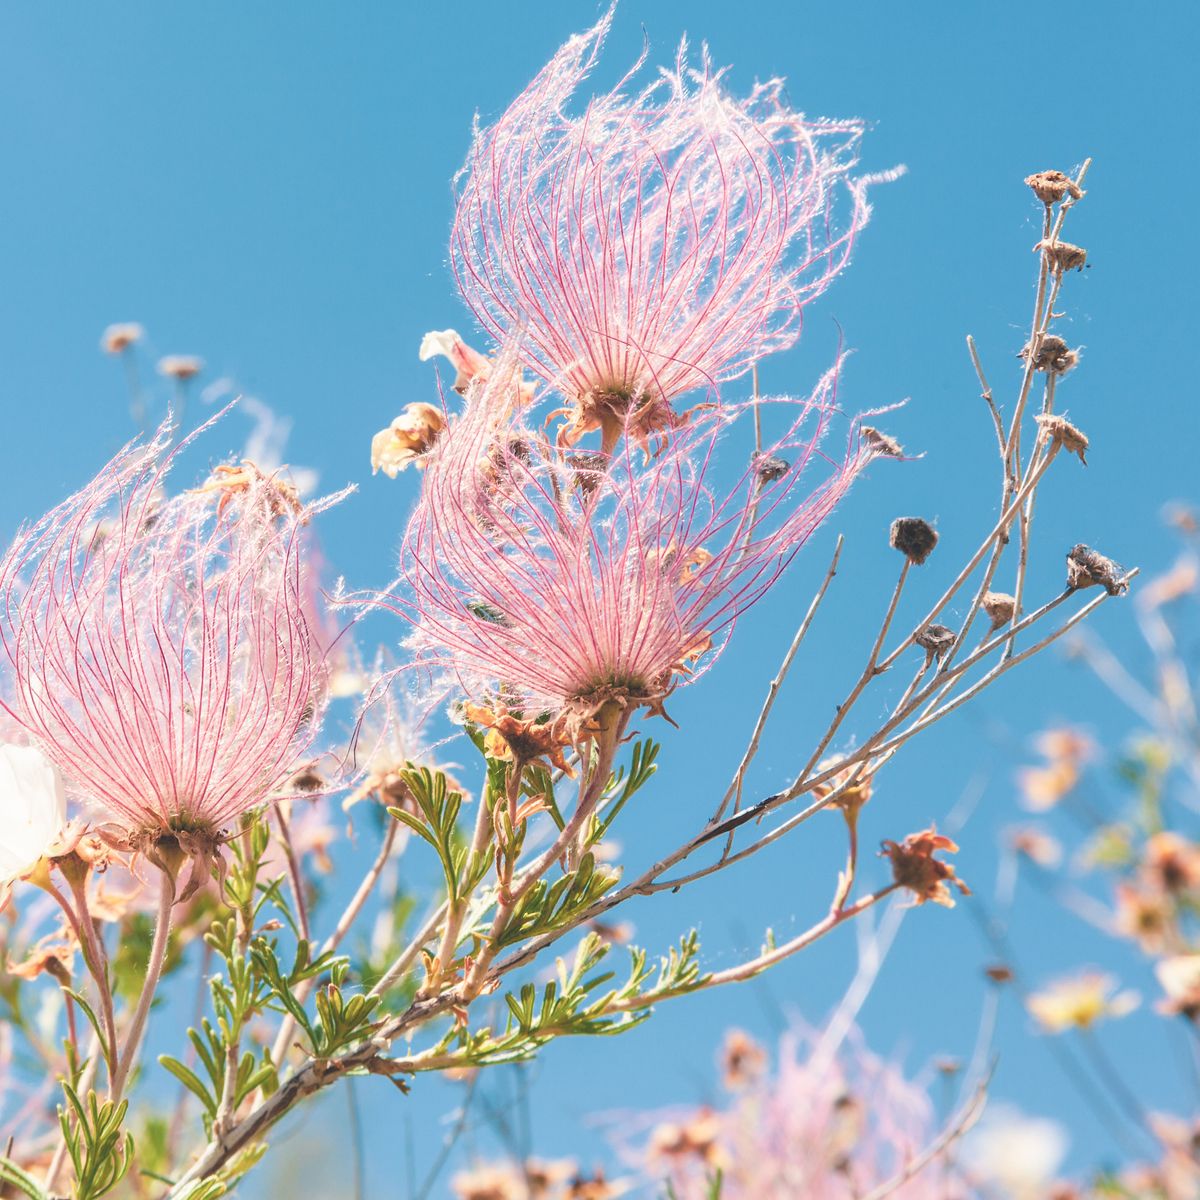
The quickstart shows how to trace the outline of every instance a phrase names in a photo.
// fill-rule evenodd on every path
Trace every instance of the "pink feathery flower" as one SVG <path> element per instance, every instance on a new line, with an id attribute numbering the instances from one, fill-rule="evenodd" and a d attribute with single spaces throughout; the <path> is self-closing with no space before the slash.
<path id="1" fill-rule="evenodd" d="M 730 1200 L 851 1200 L 893 1180 L 937 1137 L 934 1108 L 925 1090 L 867 1049 L 855 1033 L 837 1053 L 824 1052 L 818 1034 L 796 1033 L 783 1038 L 775 1070 L 743 1083 L 726 1107 L 671 1111 L 660 1114 L 644 1147 L 633 1155 L 660 1186 L 668 1181 L 679 1200 L 703 1200 L 712 1195 L 712 1180 L 719 1170 L 722 1179 L 721 1196 Z M 961 1177 L 952 1167 L 937 1161 L 888 1193 L 898 1200 L 933 1200 L 959 1192 L 945 1189 Z"/>
<path id="2" fill-rule="evenodd" d="M 817 447 L 835 406 L 836 368 L 806 400 L 760 400 L 765 426 L 779 425 L 775 438 L 755 455 L 749 404 L 712 410 L 666 437 L 663 452 L 647 461 L 626 442 L 613 457 L 564 453 L 530 431 L 503 401 L 512 384 L 502 369 L 468 394 L 467 405 L 431 454 L 421 498 L 403 539 L 401 570 L 408 594 L 385 602 L 413 620 L 416 663 L 442 669 L 456 680 L 471 700 L 527 714 L 590 718 L 607 700 L 660 712 L 666 694 L 710 665 L 737 617 L 765 593 L 850 486 L 858 471 L 884 447 L 884 438 L 855 429 L 845 458 L 830 461 Z M 713 459 L 719 441 L 743 438 L 741 465 L 719 469 Z"/>
<path id="3" fill-rule="evenodd" d="M 763 355 L 789 347 L 799 334 L 802 307 L 825 289 L 847 262 L 856 234 L 867 221 L 866 180 L 851 177 L 863 128 L 861 122 L 809 120 L 786 106 L 782 79 L 756 85 L 746 100 L 731 97 L 704 50 L 698 71 L 688 68 L 684 41 L 674 66 L 639 91 L 623 91 L 644 62 L 646 53 L 613 91 L 592 97 L 577 116 L 566 107 L 595 63 L 611 23 L 612 9 L 592 29 L 569 40 L 492 126 L 478 129 L 462 173 L 450 248 L 458 287 L 481 323 L 500 342 L 520 333 L 524 364 L 568 399 L 570 420 L 559 436 L 568 446 L 597 429 L 608 451 L 625 430 L 642 441 L 678 421 L 670 403 L 681 394 L 737 376 Z"/>
<path id="4" fill-rule="evenodd" d="M 234 819 L 275 795 L 316 733 L 326 693 L 319 632 L 313 630 L 302 527 L 337 497 L 303 507 L 287 485 L 247 464 L 219 468 L 204 488 L 168 497 L 161 486 L 176 457 L 165 425 L 151 444 L 126 446 L 89 484 L 20 535 L 0 562 L 0 660 L 7 664 L 9 700 L 1 705 L 60 768 L 76 798 L 97 807 L 140 845 L 171 837 L 203 847 Z"/>

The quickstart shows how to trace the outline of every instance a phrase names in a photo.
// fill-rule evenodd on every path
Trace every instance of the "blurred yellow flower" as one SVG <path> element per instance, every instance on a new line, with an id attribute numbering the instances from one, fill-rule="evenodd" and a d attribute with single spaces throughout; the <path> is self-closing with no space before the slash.
<path id="1" fill-rule="evenodd" d="M 1112 976 L 1097 972 L 1085 972 L 1055 982 L 1042 991 L 1031 995 L 1027 1002 L 1028 1010 L 1047 1033 L 1059 1033 L 1071 1028 L 1088 1029 L 1100 1021 L 1124 1016 L 1136 1009 L 1141 1000 L 1138 994 L 1131 991 L 1116 992 L 1117 982 Z"/>

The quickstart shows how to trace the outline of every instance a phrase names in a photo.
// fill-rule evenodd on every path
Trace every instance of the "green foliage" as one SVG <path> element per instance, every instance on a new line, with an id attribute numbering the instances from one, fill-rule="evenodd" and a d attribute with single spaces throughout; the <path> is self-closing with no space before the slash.
<path id="1" fill-rule="evenodd" d="M 387 809 L 391 816 L 411 829 L 436 851 L 442 868 L 448 897 L 451 903 L 456 903 L 470 892 L 482 877 L 487 865 L 485 856 L 478 862 L 470 862 L 469 849 L 458 835 L 457 824 L 463 798 L 461 792 L 451 791 L 444 773 L 411 766 L 400 774 L 419 811 L 415 814 L 396 807 Z"/>
<path id="2" fill-rule="evenodd" d="M 69 1107 L 59 1107 L 59 1122 L 76 1179 L 74 1200 L 94 1200 L 107 1194 L 121 1182 L 132 1164 L 134 1145 L 132 1134 L 121 1130 L 129 1102 L 100 1101 L 92 1090 L 81 1100 L 76 1090 L 64 1081 L 63 1088 Z"/>
<path id="3" fill-rule="evenodd" d="M 16 1189 L 19 1194 L 32 1200 L 47 1200 L 46 1194 L 36 1180 L 15 1163 L 5 1157 L 0 1157 L 0 1181 Z"/>
<path id="4" fill-rule="evenodd" d="M 456 1027 L 446 1034 L 434 1053 L 452 1054 L 465 1065 L 491 1065 L 528 1059 L 544 1044 L 561 1036 L 604 1036 L 622 1033 L 648 1019 L 653 1001 L 690 990 L 703 983 L 697 959 L 699 944 L 695 930 L 651 966 L 644 950 L 631 949 L 631 968 L 628 978 L 617 987 L 604 988 L 614 979 L 614 973 L 600 969 L 611 948 L 596 934 L 588 933 L 579 944 L 569 968 L 561 957 L 557 962 L 556 979 L 539 987 L 530 982 L 503 997 L 508 1010 L 506 1025 L 499 1033 L 487 1028 L 474 1031 Z"/>
<path id="5" fill-rule="evenodd" d="M 552 883 L 540 879 L 529 889 L 518 903 L 497 940 L 498 946 L 505 947 L 541 934 L 569 928 L 589 907 L 603 896 L 619 879 L 619 872 L 598 867 L 591 852 L 583 856 L 575 871 L 566 873 Z"/>
<path id="6" fill-rule="evenodd" d="M 614 774 L 597 809 L 598 814 L 587 844 L 593 845 L 606 835 L 613 822 L 626 804 L 653 776 L 657 769 L 656 760 L 661 746 L 651 739 L 645 739 L 635 744 L 627 775 L 623 766 Z"/>

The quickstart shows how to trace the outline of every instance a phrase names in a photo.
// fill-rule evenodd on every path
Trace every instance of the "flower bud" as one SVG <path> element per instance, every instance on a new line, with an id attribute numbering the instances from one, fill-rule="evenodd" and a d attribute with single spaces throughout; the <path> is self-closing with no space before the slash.
<path id="1" fill-rule="evenodd" d="M 890 530 L 890 545 L 905 555 L 913 565 L 922 565 L 928 558 L 938 542 L 938 535 L 931 525 L 923 519 L 915 517 L 901 517 L 893 521 Z"/>
<path id="2" fill-rule="evenodd" d="M 981 602 L 981 606 L 991 622 L 991 630 L 994 631 L 1012 620 L 1016 607 L 1015 597 L 1008 594 L 989 591 L 984 594 Z"/>

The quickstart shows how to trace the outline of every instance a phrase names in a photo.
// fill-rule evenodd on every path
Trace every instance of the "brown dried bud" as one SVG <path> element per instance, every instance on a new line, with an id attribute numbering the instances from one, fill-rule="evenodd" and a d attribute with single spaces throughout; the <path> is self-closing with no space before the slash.
<path id="1" fill-rule="evenodd" d="M 1034 250 L 1044 254 L 1049 265 L 1060 273 L 1069 270 L 1080 270 L 1086 265 L 1087 253 L 1085 249 L 1072 243 L 1049 240 L 1043 240 L 1035 245 Z"/>
<path id="2" fill-rule="evenodd" d="M 170 355 L 160 359 L 157 365 L 159 374 L 182 382 L 191 379 L 200 373 L 204 366 L 203 360 L 195 356 L 179 355 Z"/>
<path id="3" fill-rule="evenodd" d="M 101 341 L 101 347 L 106 353 L 119 354 L 144 338 L 144 329 L 140 324 L 128 322 L 109 325 L 104 331 Z"/>
<path id="4" fill-rule="evenodd" d="M 1067 585 L 1069 590 L 1078 590 L 1093 586 L 1103 586 L 1110 596 L 1121 595 L 1128 590 L 1121 566 L 1082 543 L 1072 547 L 1067 556 Z"/>
<path id="5" fill-rule="evenodd" d="M 914 640 L 917 645 L 925 650 L 929 659 L 940 658 L 950 649 L 956 638 L 955 631 L 941 624 L 929 624 L 924 627 L 915 635 Z"/>
<path id="6" fill-rule="evenodd" d="M 1062 416 L 1055 414 L 1040 414 L 1034 417 L 1041 430 L 1042 436 L 1048 441 L 1054 442 L 1070 453 L 1075 453 L 1086 467 L 1085 453 L 1089 447 L 1089 438 Z"/>
<path id="7" fill-rule="evenodd" d="M 896 439 L 870 426 L 862 425 L 860 429 L 860 437 L 873 452 L 884 456 L 898 458 L 903 457 L 903 449 Z"/>
<path id="8" fill-rule="evenodd" d="M 1080 199 L 1084 192 L 1062 171 L 1048 170 L 1026 176 L 1025 182 L 1034 192 L 1038 199 L 1048 206 L 1063 200 L 1069 194 L 1074 201 Z"/>
<path id="9" fill-rule="evenodd" d="M 751 456 L 751 467 L 760 484 L 765 486 L 785 476 L 792 466 L 788 461 L 779 456 L 762 452 L 757 452 Z"/>
<path id="10" fill-rule="evenodd" d="M 981 602 L 981 606 L 991 622 L 991 630 L 994 631 L 1012 620 L 1016 607 L 1016 601 L 1014 596 L 1008 594 L 989 591 L 984 594 Z"/>
<path id="11" fill-rule="evenodd" d="M 932 552 L 938 542 L 938 535 L 931 525 L 923 519 L 915 517 L 902 517 L 894 520 L 891 526 L 889 539 L 891 546 L 902 553 L 915 565 L 922 565 Z"/>
<path id="12" fill-rule="evenodd" d="M 1008 966 L 1001 963 L 988 965 L 984 972 L 987 978 L 993 982 L 999 984 L 1010 983 L 1014 976 L 1012 969 Z"/>
<path id="13" fill-rule="evenodd" d="M 1038 351 L 1034 359 L 1034 366 L 1038 370 L 1060 374 L 1067 372 L 1077 364 L 1079 357 L 1079 351 L 1070 349 L 1064 339 L 1054 334 L 1044 334 L 1041 340 Z M 1019 357 L 1028 362 L 1031 351 L 1030 344 L 1027 343 L 1020 352 Z"/>

